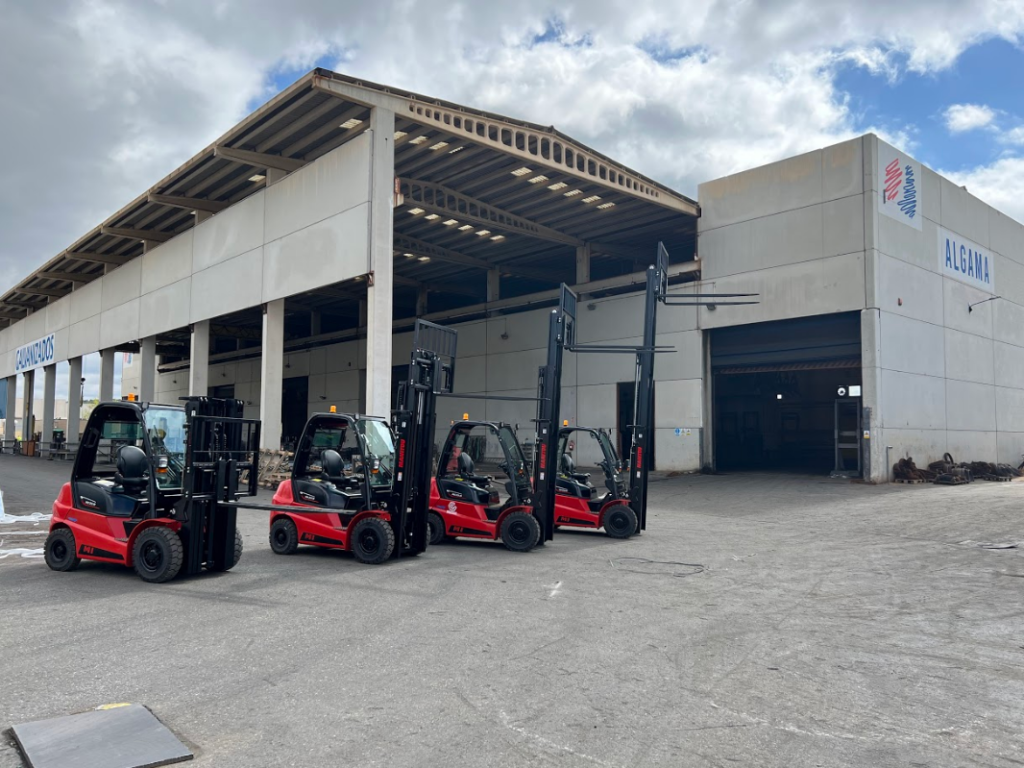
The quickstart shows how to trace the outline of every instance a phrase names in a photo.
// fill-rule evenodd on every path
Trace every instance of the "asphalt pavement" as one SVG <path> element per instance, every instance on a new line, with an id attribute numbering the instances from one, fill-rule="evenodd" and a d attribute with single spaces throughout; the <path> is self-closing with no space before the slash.
<path id="1" fill-rule="evenodd" d="M 1024 483 L 976 483 L 966 487 L 870 486 L 821 478 L 762 474 L 679 477 L 652 483 L 648 532 L 622 542 L 592 532 L 558 533 L 554 542 L 522 556 L 485 542 L 436 546 L 417 558 L 368 567 L 343 554 L 303 547 L 295 556 L 275 556 L 268 547 L 266 513 L 246 512 L 240 525 L 247 550 L 234 571 L 149 586 L 123 567 L 84 562 L 75 573 L 51 573 L 41 559 L 3 553 L 41 546 L 45 524 L 24 520 L 0 527 L 0 728 L 120 702 L 143 703 L 196 751 L 196 768 L 299 766 L 781 766 L 1020 766 L 1024 760 L 1024 534 Z M 46 513 L 70 465 L 0 454 L 0 482 L 8 515 Z M 22 765 L 6 733 L 0 741 L 0 768 Z"/>

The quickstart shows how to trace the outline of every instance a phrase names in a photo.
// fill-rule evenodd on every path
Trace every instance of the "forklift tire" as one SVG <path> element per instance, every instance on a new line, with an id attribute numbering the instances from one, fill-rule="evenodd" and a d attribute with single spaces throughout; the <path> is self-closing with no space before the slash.
<path id="1" fill-rule="evenodd" d="M 74 536 L 71 530 L 67 528 L 58 528 L 49 534 L 44 545 L 45 561 L 48 567 L 52 570 L 62 572 L 75 570 L 79 565 L 81 561 L 77 554 L 77 547 Z"/>
<path id="2" fill-rule="evenodd" d="M 444 521 L 441 515 L 435 512 L 430 512 L 428 515 L 428 542 L 430 546 L 438 545 L 446 541 L 448 538 Z"/>
<path id="3" fill-rule="evenodd" d="M 162 583 L 173 579 L 180 571 L 184 558 L 184 550 L 182 542 L 178 534 L 169 528 L 158 526 L 145 529 L 134 542 L 132 555 L 135 571 L 144 581 L 152 583 Z"/>
<path id="4" fill-rule="evenodd" d="M 501 539 L 508 550 L 518 552 L 527 552 L 534 548 L 540 540 L 542 534 L 541 527 L 537 520 L 532 514 L 523 512 L 512 512 L 503 520 L 501 528 Z"/>
<path id="5" fill-rule="evenodd" d="M 395 544 L 395 534 L 390 524 L 377 517 L 368 517 L 361 520 L 352 531 L 349 546 L 352 553 L 359 561 L 368 564 L 380 564 L 387 560 L 393 552 Z"/>
<path id="6" fill-rule="evenodd" d="M 297 529 L 295 524 L 290 518 L 282 517 L 274 521 L 270 528 L 269 539 L 271 548 L 274 553 L 282 555 L 288 555 L 296 552 L 299 544 Z"/>
<path id="7" fill-rule="evenodd" d="M 241 533 L 236 528 L 232 561 L 230 565 L 226 567 L 218 567 L 207 564 L 206 567 L 209 572 L 225 572 L 230 570 L 238 564 L 243 552 L 243 541 Z"/>
<path id="8" fill-rule="evenodd" d="M 635 513 L 628 504 L 616 504 L 607 510 L 604 516 L 603 526 L 607 535 L 613 538 L 623 539 L 628 538 L 636 532 L 637 524 L 637 518 Z"/>

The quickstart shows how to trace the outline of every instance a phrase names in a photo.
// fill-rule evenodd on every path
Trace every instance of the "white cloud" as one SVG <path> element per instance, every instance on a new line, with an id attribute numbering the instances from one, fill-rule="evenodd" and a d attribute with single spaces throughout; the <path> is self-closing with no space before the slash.
<path id="1" fill-rule="evenodd" d="M 947 128 L 953 133 L 960 133 L 986 127 L 992 124 L 996 116 L 995 111 L 986 105 L 966 104 L 956 104 L 948 107 L 944 113 Z"/>
<path id="2" fill-rule="evenodd" d="M 1024 157 L 1004 157 L 991 164 L 956 172 L 938 171 L 958 185 L 965 186 L 970 193 L 1019 222 L 1024 222 Z"/>
<path id="3" fill-rule="evenodd" d="M 1024 126 L 1019 126 L 1000 133 L 999 139 L 1001 143 L 1013 145 L 1024 145 Z"/>
<path id="4" fill-rule="evenodd" d="M 1024 27 L 1024 4 L 995 0 L 909 0 L 895 6 L 886 1 L 786 0 L 770 3 L 708 3 L 695 0 L 634 0 L 626 7 L 616 0 L 526 0 L 514 4 L 458 0 L 438 8 L 412 0 L 292 0 L 178 0 L 173 3 L 139 3 L 126 0 L 6 1 L 0 35 L 0 90 L 5 132 L 0 191 L 0 293 L 226 130 L 269 93 L 270 77 L 282 71 L 298 73 L 325 55 L 337 59 L 336 68 L 354 75 L 558 127 L 582 141 L 692 196 L 699 181 L 825 145 L 865 130 L 834 85 L 836 68 L 853 65 L 896 79 L 902 70 L 929 72 L 951 66 L 966 47 L 996 36 L 1019 44 Z M 906 147 L 904 125 L 876 128 Z"/>

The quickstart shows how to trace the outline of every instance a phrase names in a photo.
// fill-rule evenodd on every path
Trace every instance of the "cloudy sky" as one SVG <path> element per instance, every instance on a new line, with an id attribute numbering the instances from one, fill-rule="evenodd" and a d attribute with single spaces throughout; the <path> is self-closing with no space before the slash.
<path id="1" fill-rule="evenodd" d="M 551 125 L 694 198 L 698 182 L 873 130 L 1019 220 L 1024 220 L 1024 7 L 1022 0 L 858 0 L 560 0 L 479 1 L 359 0 L 0 0 L 0 124 L 3 132 L 0 195 L 0 291 L 4 290 L 177 166 L 287 84 L 316 66 Z"/>

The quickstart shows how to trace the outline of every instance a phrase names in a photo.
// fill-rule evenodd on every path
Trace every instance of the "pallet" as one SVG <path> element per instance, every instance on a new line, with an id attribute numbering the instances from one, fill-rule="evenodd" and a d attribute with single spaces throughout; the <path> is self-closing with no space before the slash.
<path id="1" fill-rule="evenodd" d="M 980 479 L 992 482 L 1010 482 L 1016 478 L 1008 476 L 990 475 L 980 475 L 979 478 Z"/>
<path id="2" fill-rule="evenodd" d="M 908 479 L 896 478 L 893 482 L 900 484 L 924 484 L 930 482 L 925 479 Z"/>
<path id="3" fill-rule="evenodd" d="M 947 479 L 941 479 L 937 478 L 932 482 L 935 484 L 955 486 L 956 485 L 961 485 L 970 483 L 971 481 L 965 478 L 957 477 L 950 477 Z"/>

